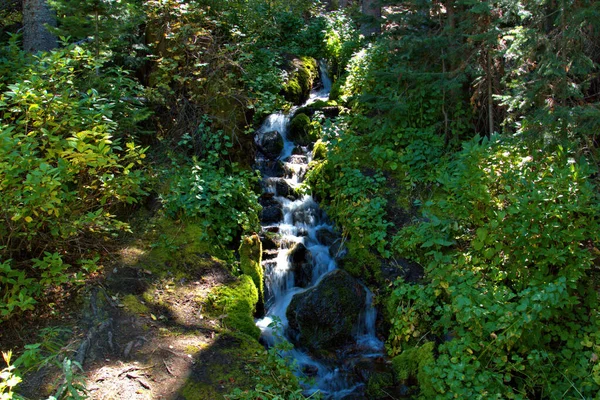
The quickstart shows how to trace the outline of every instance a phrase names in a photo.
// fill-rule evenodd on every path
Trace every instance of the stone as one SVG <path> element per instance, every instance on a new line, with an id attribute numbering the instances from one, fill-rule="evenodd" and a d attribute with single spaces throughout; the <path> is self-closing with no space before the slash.
<path id="1" fill-rule="evenodd" d="M 310 285 L 312 280 L 312 253 L 307 249 L 303 243 L 297 243 L 292 249 L 289 254 L 289 259 L 292 269 L 294 272 L 294 284 L 298 287 L 306 287 Z"/>
<path id="2" fill-rule="evenodd" d="M 297 194 L 295 190 L 285 179 L 281 178 L 276 178 L 275 183 L 275 189 L 278 196 L 289 197 L 293 200 L 297 198 Z"/>
<path id="3" fill-rule="evenodd" d="M 289 325 L 289 332 L 293 342 L 312 351 L 332 350 L 353 342 L 352 332 L 366 303 L 366 290 L 360 282 L 343 270 L 336 269 L 325 276 L 318 285 L 294 296 L 286 312 Z"/>
<path id="4" fill-rule="evenodd" d="M 261 239 L 263 251 L 270 250 L 275 250 L 279 247 L 276 239 L 276 235 L 270 234 L 266 235 L 262 234 Z"/>
<path id="5" fill-rule="evenodd" d="M 262 196 L 259 202 L 263 208 L 260 214 L 260 218 L 261 222 L 266 223 L 275 223 L 281 221 L 283 218 L 283 212 L 281 204 L 280 204 L 272 198 L 270 198 L 267 196 Z"/>
<path id="6" fill-rule="evenodd" d="M 318 241 L 322 244 L 326 246 L 332 246 L 336 241 L 339 237 L 336 233 L 327 228 L 321 228 L 316 231 L 316 237 Z"/>
<path id="7" fill-rule="evenodd" d="M 277 157 L 281 152 L 284 146 L 284 142 L 282 137 L 278 131 L 275 130 L 263 133 L 260 139 L 260 144 L 264 150 L 272 157 Z"/>
<path id="8" fill-rule="evenodd" d="M 316 133 L 311 124 L 310 117 L 303 113 L 298 113 L 291 121 L 289 127 L 288 137 L 295 142 L 300 145 L 305 146 L 317 140 Z"/>

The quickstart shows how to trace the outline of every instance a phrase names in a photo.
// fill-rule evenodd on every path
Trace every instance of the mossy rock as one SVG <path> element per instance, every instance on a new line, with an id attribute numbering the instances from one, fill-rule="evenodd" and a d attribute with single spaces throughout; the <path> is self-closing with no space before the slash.
<path id="1" fill-rule="evenodd" d="M 394 378 L 391 373 L 383 372 L 373 373 L 368 382 L 367 385 L 366 395 L 371 399 L 378 399 L 389 398 L 389 389 L 395 386 Z"/>
<path id="2" fill-rule="evenodd" d="M 125 309 L 131 313 L 142 314 L 146 314 L 150 312 L 149 308 L 136 296 L 132 294 L 128 294 L 122 299 L 122 303 Z"/>
<path id="3" fill-rule="evenodd" d="M 318 140 L 318 136 L 319 132 L 311 123 L 311 119 L 307 115 L 303 113 L 298 113 L 291 121 L 289 127 L 289 139 L 290 139 L 300 145 L 305 146 L 309 144 Z"/>
<path id="4" fill-rule="evenodd" d="M 428 342 L 419 347 L 408 348 L 399 355 L 392 359 L 392 364 L 397 380 L 405 382 L 417 380 L 423 397 L 428 398 L 435 398 L 437 393 L 434 388 L 430 376 L 426 371 L 426 367 L 434 363 L 434 357 L 433 353 L 434 347 L 434 342 Z"/>
<path id="5" fill-rule="evenodd" d="M 258 291 L 258 301 L 256 305 L 256 315 L 261 317 L 264 313 L 264 278 L 263 269 L 261 264 L 262 260 L 262 243 L 259 236 L 256 234 L 244 237 L 239 248 L 241 272 L 251 277 Z"/>
<path id="6" fill-rule="evenodd" d="M 254 318 L 254 314 L 259 297 L 257 288 L 251 276 L 247 275 L 241 275 L 237 280 L 230 284 L 216 288 L 212 295 L 216 298 L 213 302 L 213 310 L 210 312 L 215 316 L 222 316 L 223 320 L 227 328 L 244 333 L 256 339 L 260 337 L 260 329 L 255 325 Z"/>
<path id="7" fill-rule="evenodd" d="M 298 58 L 293 58 L 289 65 L 289 69 L 291 70 L 287 83 L 284 85 L 283 94 L 286 100 L 294 104 L 299 105 L 306 101 L 310 94 L 314 81 L 318 74 L 317 63 L 315 59 L 308 57 L 302 57 Z"/>

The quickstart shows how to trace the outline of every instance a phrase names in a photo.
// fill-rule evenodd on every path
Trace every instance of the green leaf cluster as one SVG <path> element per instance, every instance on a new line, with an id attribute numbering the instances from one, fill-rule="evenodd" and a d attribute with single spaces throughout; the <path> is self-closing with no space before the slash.
<path id="1" fill-rule="evenodd" d="M 0 91 L 0 203 L 1 207 L 0 244 L 2 248 L 3 288 L 0 293 L 4 301 L 1 310 L 4 319 L 19 309 L 31 309 L 45 288 L 53 284 L 62 284 L 71 279 L 67 262 L 83 256 L 95 246 L 92 242 L 128 229 L 128 225 L 115 218 L 114 213 L 118 207 L 135 202 L 138 196 L 144 194 L 141 167 L 145 149 L 135 144 L 136 123 L 149 115 L 138 103 L 124 98 L 135 96 L 140 88 L 121 69 L 113 67 L 104 68 L 102 76 L 97 74 L 104 65 L 80 47 L 71 47 L 36 56 L 27 56 L 16 48 L 14 43 L 2 49 Z"/>

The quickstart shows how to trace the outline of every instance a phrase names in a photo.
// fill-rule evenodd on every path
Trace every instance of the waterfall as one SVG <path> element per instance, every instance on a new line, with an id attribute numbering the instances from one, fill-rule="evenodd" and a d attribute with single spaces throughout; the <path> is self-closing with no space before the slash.
<path id="1" fill-rule="evenodd" d="M 263 230 L 278 233 L 281 242 L 275 257 L 264 261 L 265 275 L 266 315 L 256 322 L 262 333 L 262 338 L 265 343 L 272 345 L 276 340 L 269 326 L 276 318 L 280 321 L 284 334 L 288 326 L 286 311 L 294 296 L 318 284 L 325 275 L 337 268 L 335 259 L 331 256 L 329 247 L 319 241 L 317 232 L 324 229 L 332 232 L 336 231 L 311 195 L 295 196 L 279 192 L 279 183 L 282 178 L 292 188 L 297 188 L 302 182 L 302 177 L 306 171 L 309 148 L 296 146 L 288 137 L 288 126 L 295 109 L 292 109 L 289 114 L 277 113 L 270 115 L 257 132 L 258 140 L 262 140 L 262 135 L 276 130 L 283 138 L 283 148 L 276 160 L 270 160 L 259 154 L 256 163 L 263 174 L 263 186 L 265 191 L 281 210 L 282 218 L 276 223 L 263 223 Z M 288 354 L 295 359 L 298 366 L 298 374 L 311 370 L 316 382 L 315 387 L 306 388 L 307 394 L 319 390 L 329 398 L 339 399 L 353 392 L 364 384 L 353 379 L 350 372 L 343 368 L 313 359 L 307 354 L 296 348 Z M 383 343 L 377 339 L 375 331 L 376 311 L 373 305 L 373 294 L 365 287 L 367 295 L 365 308 L 355 326 L 356 347 L 361 349 L 360 357 L 382 356 Z M 291 252 L 301 243 L 310 254 L 311 272 L 307 287 L 303 288 L 296 285 L 298 279 L 290 261 Z M 313 91 L 304 106 L 319 100 L 327 100 L 331 86 L 331 81 L 328 76 L 325 63 L 321 61 L 319 65 L 322 88 Z M 272 163 L 282 163 L 283 168 L 274 174 Z"/>

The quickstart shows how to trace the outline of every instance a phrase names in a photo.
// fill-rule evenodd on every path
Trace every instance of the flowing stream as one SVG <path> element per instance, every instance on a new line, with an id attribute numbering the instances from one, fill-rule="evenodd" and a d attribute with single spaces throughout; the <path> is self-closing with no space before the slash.
<path id="1" fill-rule="evenodd" d="M 276 113 L 269 116 L 256 134 L 258 143 L 269 133 L 278 132 L 283 139 L 283 148 L 275 160 L 259 153 L 256 162 L 263 175 L 263 187 L 268 198 L 279 212 L 263 223 L 263 231 L 277 233 L 279 237 L 279 247 L 264 254 L 266 315 L 256 322 L 262 333 L 262 340 L 271 345 L 277 340 L 269 326 L 275 320 L 279 319 L 284 336 L 288 334 L 288 323 L 286 311 L 294 295 L 310 289 L 319 283 L 325 275 L 336 269 L 337 265 L 329 246 L 323 243 L 321 232 L 325 231 L 335 235 L 335 230 L 312 196 L 290 196 L 290 188 L 295 189 L 301 184 L 311 158 L 310 146 L 306 147 L 298 146 L 288 138 L 288 128 L 291 119 L 297 109 L 292 109 L 288 114 Z M 289 355 L 296 360 L 297 372 L 314 378 L 315 386 L 305 388 L 307 394 L 319 390 L 328 398 L 340 399 L 364 389 L 365 383 L 358 379 L 356 371 L 358 362 L 350 363 L 348 359 L 361 360 L 383 356 L 383 344 L 377 337 L 375 331 L 376 310 L 372 305 L 372 295 L 366 287 L 366 306 L 355 323 L 354 331 L 355 343 L 350 350 L 336 350 L 346 362 L 341 365 L 311 358 L 308 353 L 299 349 L 292 350 Z M 298 271 L 292 268 L 291 253 L 301 243 L 309 255 L 310 277 L 304 288 L 298 286 Z M 312 91 L 309 99 L 302 107 L 320 100 L 328 100 L 331 85 L 324 64 L 320 63 L 321 88 Z"/>

